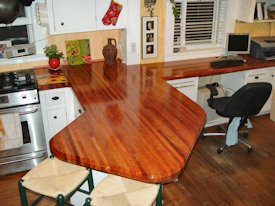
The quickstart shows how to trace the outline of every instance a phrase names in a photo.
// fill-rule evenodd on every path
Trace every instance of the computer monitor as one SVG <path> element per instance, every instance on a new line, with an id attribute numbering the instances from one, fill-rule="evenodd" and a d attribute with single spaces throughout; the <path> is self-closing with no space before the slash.
<path id="1" fill-rule="evenodd" d="M 248 33 L 230 33 L 227 35 L 226 50 L 225 52 L 231 54 L 235 55 L 242 54 L 249 54 L 250 52 L 251 37 L 250 36 Z"/>

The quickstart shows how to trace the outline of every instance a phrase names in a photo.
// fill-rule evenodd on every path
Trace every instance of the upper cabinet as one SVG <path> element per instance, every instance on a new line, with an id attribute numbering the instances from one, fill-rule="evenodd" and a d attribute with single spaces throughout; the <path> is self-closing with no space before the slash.
<path id="1" fill-rule="evenodd" d="M 238 7 L 237 17 L 236 19 L 244 22 L 253 23 L 255 20 L 261 22 L 267 22 L 274 21 L 274 19 L 270 19 L 268 13 L 268 9 L 271 5 L 275 3 L 275 1 L 273 0 L 240 0 L 242 1 L 238 1 L 239 6 Z M 275 7 L 273 7 L 272 10 L 275 9 Z"/>
<path id="2" fill-rule="evenodd" d="M 48 3 L 49 17 L 53 21 L 49 21 L 50 31 L 51 34 L 61 33 L 80 32 L 84 31 L 93 30 L 96 28 L 95 9 L 95 0 L 81 0 L 79 1 L 75 0 L 49 0 Z"/>
<path id="3" fill-rule="evenodd" d="M 79 0 L 47 0 L 48 15 L 49 21 L 49 30 L 50 34 L 55 34 L 70 33 L 91 31 L 112 29 L 125 28 L 127 20 L 127 0 Z"/>

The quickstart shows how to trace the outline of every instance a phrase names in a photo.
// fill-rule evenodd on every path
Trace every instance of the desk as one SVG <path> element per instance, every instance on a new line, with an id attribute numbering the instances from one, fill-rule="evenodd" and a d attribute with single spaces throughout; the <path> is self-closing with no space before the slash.
<path id="1" fill-rule="evenodd" d="M 108 67 L 101 62 L 90 65 L 72 66 L 63 67 L 67 70 L 71 85 L 85 112 L 78 118 L 51 139 L 50 146 L 53 154 L 60 159 L 97 170 L 145 182 L 158 183 L 165 183 L 175 180 L 180 174 L 186 164 L 193 147 L 204 126 L 206 115 L 204 111 L 195 103 L 170 86 L 163 79 L 159 69 L 148 70 L 139 66 L 126 66 L 120 63 Z"/>
<path id="2" fill-rule="evenodd" d="M 245 55 L 244 57 L 247 61 L 247 63 L 241 66 L 216 69 L 210 66 L 209 62 L 215 59 L 213 58 L 209 58 L 193 60 L 174 62 L 164 63 L 162 67 L 163 78 L 169 83 L 194 101 L 199 102 L 202 106 L 202 96 L 206 99 L 206 94 L 197 93 L 198 87 L 210 83 L 217 82 L 224 86 L 222 90 L 226 90 L 226 93 L 231 95 L 232 93 L 240 88 L 247 83 L 254 82 L 270 82 L 275 88 L 275 61 L 264 61 Z M 203 99 L 206 110 L 210 112 L 209 117 L 213 117 L 213 119 L 208 119 L 206 126 L 211 126 L 224 123 L 228 120 L 226 118 L 219 117 L 211 112 L 207 105 L 206 100 Z M 271 97 L 270 97 L 259 114 L 266 114 L 270 112 L 271 108 Z M 148 70 L 157 66 L 155 65 L 144 65 Z M 204 89 L 199 91 L 205 91 Z M 202 81 L 203 79 L 207 81 Z"/>

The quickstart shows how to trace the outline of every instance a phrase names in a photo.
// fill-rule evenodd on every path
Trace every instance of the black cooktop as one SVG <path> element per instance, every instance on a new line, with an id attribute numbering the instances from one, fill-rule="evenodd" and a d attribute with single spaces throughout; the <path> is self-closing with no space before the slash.
<path id="1" fill-rule="evenodd" d="M 0 94 L 22 91 L 26 90 L 37 89 L 37 82 L 33 70 L 21 70 L 23 71 L 6 72 L 0 73 Z"/>

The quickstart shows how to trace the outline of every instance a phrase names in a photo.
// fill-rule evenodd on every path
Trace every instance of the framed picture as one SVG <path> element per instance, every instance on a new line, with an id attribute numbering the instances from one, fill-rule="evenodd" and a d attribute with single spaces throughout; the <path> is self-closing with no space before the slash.
<path id="1" fill-rule="evenodd" d="M 147 17 L 142 17 L 142 58 L 144 59 L 149 58 L 153 58 L 157 57 L 157 17 L 155 16 L 152 17 L 148 16 L 149 17 L 145 16 Z"/>
<path id="2" fill-rule="evenodd" d="M 0 41 L 0 58 L 3 58 L 3 54 L 5 50 L 7 47 L 11 47 L 11 41 Z"/>

